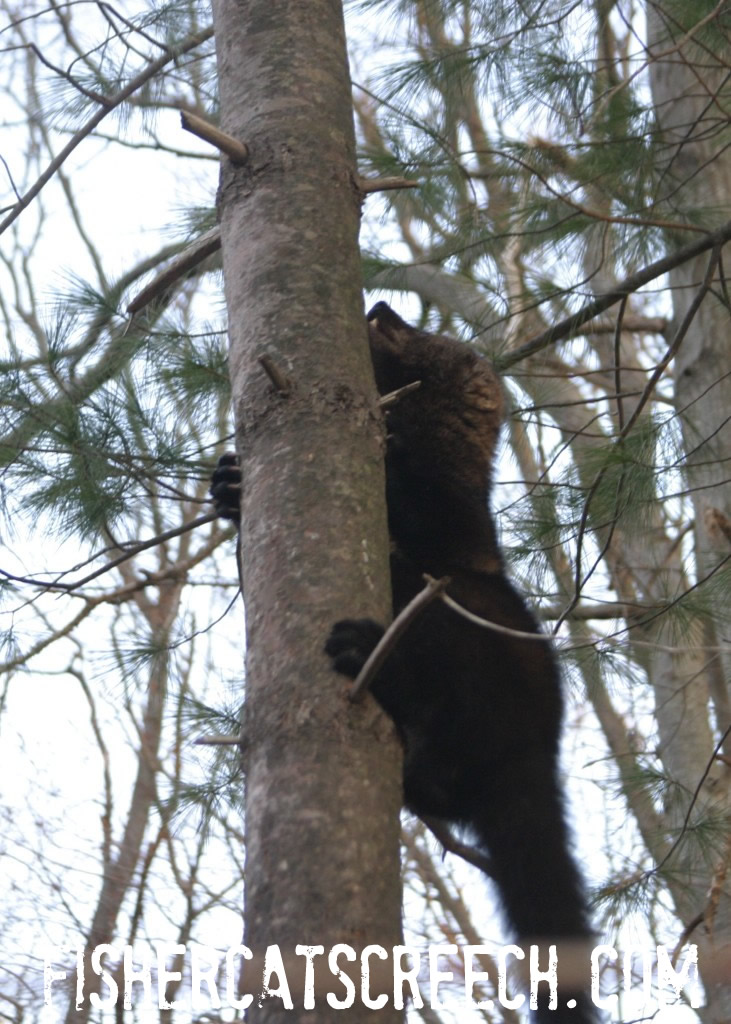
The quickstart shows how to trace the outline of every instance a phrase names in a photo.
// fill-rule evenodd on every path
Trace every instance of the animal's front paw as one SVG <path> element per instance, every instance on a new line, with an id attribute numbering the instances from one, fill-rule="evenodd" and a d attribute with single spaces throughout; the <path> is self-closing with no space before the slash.
<path id="1" fill-rule="evenodd" d="M 212 476 L 209 491 L 212 497 L 216 513 L 221 517 L 231 520 L 239 525 L 240 520 L 240 500 L 241 472 L 236 454 L 228 452 L 220 457 L 215 470 Z"/>
<path id="2" fill-rule="evenodd" d="M 332 660 L 334 669 L 351 678 L 355 679 L 371 653 L 385 632 L 383 627 L 371 619 L 349 620 L 336 621 L 325 644 L 325 652 Z"/>

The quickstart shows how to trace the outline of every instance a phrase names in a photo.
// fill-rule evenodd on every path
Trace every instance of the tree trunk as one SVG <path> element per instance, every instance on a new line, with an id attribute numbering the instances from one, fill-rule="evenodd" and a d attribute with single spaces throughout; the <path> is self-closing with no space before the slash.
<path id="1" fill-rule="evenodd" d="M 728 198 L 731 193 L 731 154 L 727 114 L 730 97 L 727 73 L 728 39 L 722 40 L 720 18 L 702 27 L 695 24 L 701 12 L 694 5 L 648 4 L 648 39 L 651 53 L 650 78 L 659 126 L 660 203 L 668 210 L 694 210 L 704 226 L 711 230 L 728 217 Z M 696 575 L 701 580 L 717 571 L 731 550 L 731 491 L 728 480 L 731 457 L 731 378 L 728 374 L 729 317 L 717 266 L 711 291 L 707 292 L 683 340 L 674 363 L 676 405 L 683 433 L 685 486 L 694 490 Z M 686 795 L 675 824 L 681 825 L 691 796 L 710 766 L 695 808 L 723 820 L 731 803 L 731 769 L 719 759 L 712 763 L 712 740 L 699 748 L 689 724 L 689 706 L 704 706 L 709 691 L 714 701 L 717 734 L 729 728 L 728 655 L 725 664 L 717 648 L 723 641 L 712 620 L 717 606 L 710 593 L 711 608 L 702 642 L 709 645 L 698 671 L 680 687 L 659 695 L 658 717 L 663 759 Z M 704 912 L 704 925 L 692 939 L 710 938 L 719 947 L 731 942 L 731 883 L 727 861 L 730 846 L 722 838 L 713 856 L 687 866 L 688 876 L 677 881 L 685 888 L 685 919 Z M 673 298 L 675 329 L 682 323 L 707 272 L 707 255 L 679 266 L 669 274 Z M 706 985 L 708 1004 L 704 1019 L 711 1021 L 731 1018 L 731 986 Z M 731 756 L 731 738 L 727 737 L 725 754 Z M 715 893 L 709 904 L 708 889 Z"/>
<path id="2" fill-rule="evenodd" d="M 257 955 L 277 943 L 289 972 L 297 944 L 325 946 L 325 957 L 334 943 L 391 947 L 400 941 L 399 812 L 401 801 L 400 751 L 391 725 L 371 699 L 361 706 L 347 702 L 347 684 L 330 670 L 322 648 L 332 623 L 345 614 L 385 620 L 390 612 L 381 427 L 363 317 L 358 243 L 359 210 L 349 77 L 340 0 L 310 0 L 272 5 L 271 0 L 213 0 L 223 130 L 246 143 L 250 158 L 239 166 L 224 157 L 219 198 L 237 444 L 243 473 L 241 542 L 247 629 L 246 703 L 244 724 L 247 832 L 245 943 Z M 276 997 L 251 1006 L 250 1021 L 303 1020 L 302 1001 L 293 988 L 294 1014 Z M 395 1020 L 401 1015 L 388 1008 L 375 1015 L 358 998 L 348 1019 Z M 319 1021 L 342 1020 L 342 1012 L 327 1005 L 318 984 L 315 997 Z M 283 394 L 262 370 L 261 356 L 269 357 L 286 380 Z M 342 1000 L 344 986 L 325 971 L 324 987 Z M 248 970 L 247 990 L 257 990 L 256 972 Z"/>

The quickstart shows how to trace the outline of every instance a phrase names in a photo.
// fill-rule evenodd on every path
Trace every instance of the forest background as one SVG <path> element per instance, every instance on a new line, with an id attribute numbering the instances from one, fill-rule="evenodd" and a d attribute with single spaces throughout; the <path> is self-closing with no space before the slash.
<path id="1" fill-rule="evenodd" d="M 345 7 L 363 211 L 360 266 L 342 258 L 348 297 L 385 298 L 411 321 L 463 338 L 497 362 L 510 401 L 492 502 L 511 573 L 556 636 L 569 694 L 564 761 L 574 826 L 591 888 L 598 936 L 618 948 L 699 942 L 713 951 L 731 944 L 729 667 L 730 433 L 729 298 L 725 274 L 731 188 L 729 11 L 725 3 L 405 0 L 368 0 Z M 244 869 L 243 784 L 236 737 L 243 689 L 243 617 L 232 529 L 214 520 L 206 495 L 211 468 L 234 434 L 215 197 L 220 153 L 180 127 L 180 111 L 216 124 L 220 91 L 210 9 L 188 4 L 3 3 L 0 74 L 3 111 L 0 306 L 4 327 L 1 373 L 3 865 L 1 1012 L 7 1021 L 149 1019 L 148 1010 L 75 1011 L 72 990 L 58 984 L 52 1009 L 43 1008 L 43 948 L 167 941 L 226 949 L 240 942 Z M 506 938 L 481 876 L 441 846 L 422 823 L 405 817 L 401 832 L 406 942 L 502 943 Z M 339 249 L 312 258 L 306 223 L 286 240 L 305 287 L 322 297 L 335 274 Z M 731 1018 L 731 993 L 709 955 L 703 1008 L 664 1010 L 663 1020 L 716 1022 Z M 650 1015 L 658 1001 L 656 976 L 645 994 L 638 979 L 611 1011 L 617 1021 Z M 282 538 L 283 558 L 293 560 L 283 510 L 263 504 L 251 521 L 254 532 Z M 332 806 L 332 794 L 295 787 L 289 800 L 313 809 Z M 295 884 L 277 891 L 292 921 L 309 910 Z M 297 361 L 272 332 L 265 344 L 296 382 Z M 341 529 L 322 471 L 322 529 Z M 389 807 L 363 808 L 357 828 L 377 833 Z M 312 17 L 337 26 L 339 4 L 313 0 Z M 354 580 L 327 613 L 359 605 Z M 473 1015 L 515 1022 L 516 1012 L 495 1006 Z M 190 980 L 186 968 L 167 996 L 184 1000 Z M 162 1021 L 190 1019 L 190 1008 L 154 1011 Z M 320 658 L 321 634 L 303 630 L 309 653 Z M 340 359 L 326 319 L 313 327 Z M 318 58 L 294 69 L 317 84 Z M 257 388 L 276 402 L 276 388 L 262 370 Z M 299 649 L 277 633 L 272 629 L 290 664 Z M 426 1003 L 424 1020 L 455 1019 Z M 313 140 L 329 126 L 309 114 Z M 319 446 L 313 464 L 324 467 L 331 454 Z"/>

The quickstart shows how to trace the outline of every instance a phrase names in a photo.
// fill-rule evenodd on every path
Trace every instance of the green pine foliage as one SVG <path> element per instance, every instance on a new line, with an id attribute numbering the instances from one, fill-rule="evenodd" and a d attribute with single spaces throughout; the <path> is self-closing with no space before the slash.
<path id="1" fill-rule="evenodd" d="M 666 155 L 642 49 L 642 28 L 623 4 L 544 3 L 362 0 L 354 6 L 382 24 L 389 44 L 398 25 L 400 46 L 394 53 L 386 43 L 357 69 L 356 107 L 362 139 L 361 159 L 373 175 L 400 175 L 422 181 L 419 189 L 387 193 L 379 202 L 380 247 L 377 232 L 369 234 L 364 269 L 366 282 L 421 299 L 421 321 L 436 330 L 445 324 L 499 360 L 690 236 L 681 227 L 706 224 L 710 209 L 676 196 L 678 168 L 667 176 Z M 671 322 L 619 341 L 615 308 L 604 325 L 510 366 L 507 375 L 511 416 L 494 502 L 503 546 L 512 572 L 548 616 L 547 628 L 559 627 L 563 663 L 577 693 L 602 706 L 606 690 L 628 733 L 628 751 L 611 773 L 629 808 L 648 802 L 657 816 L 633 842 L 630 868 L 617 851 L 609 880 L 597 889 L 597 907 L 619 922 L 630 910 L 654 917 L 694 860 L 707 866 L 723 855 L 723 814 L 700 799 L 688 826 L 680 826 L 668 801 L 687 805 L 689 794 L 671 773 L 672 758 L 653 756 L 653 689 L 662 661 L 696 649 L 701 652 L 728 609 L 728 564 L 723 560 L 709 572 L 694 567 L 692 485 L 685 463 L 692 409 L 681 434 L 669 371 L 650 387 L 652 369 L 662 360 L 673 335 Z M 695 36 L 708 65 L 729 46 L 713 3 L 692 6 L 671 0 L 661 10 L 678 39 L 707 17 Z M 445 301 L 436 310 L 407 269 L 440 266 L 456 291 L 468 284 L 484 297 L 484 313 L 478 321 Z M 667 318 L 671 305 L 661 280 L 631 297 L 625 315 Z M 675 854 L 658 877 L 651 870 L 651 856 L 681 837 L 682 867 Z M 575 615 L 586 604 L 617 614 L 592 621 Z M 711 650 L 695 664 L 699 677 L 717 655 Z M 718 134 L 710 104 L 703 125 Z"/>
<path id="2" fill-rule="evenodd" d="M 708 730 L 714 744 L 723 732 L 719 647 L 726 625 L 731 565 L 723 555 L 710 565 L 695 557 L 692 455 L 706 440 L 695 409 L 676 408 L 672 361 L 651 387 L 653 369 L 666 357 L 676 326 L 665 277 L 630 295 L 621 315 L 629 327 L 619 334 L 617 305 L 572 335 L 515 361 L 525 344 L 688 238 L 720 204 L 711 194 L 689 200 L 668 170 L 638 19 L 632 5 L 569 0 L 353 0 L 347 6 L 370 34 L 357 48 L 354 95 L 361 176 L 409 178 L 420 186 L 368 195 L 363 208 L 363 270 L 366 289 L 390 300 L 412 322 L 461 337 L 506 367 L 507 422 L 492 502 L 509 572 L 555 630 L 570 697 L 570 721 L 583 725 L 574 775 L 596 768 L 606 830 L 601 877 L 593 877 L 597 918 L 617 928 L 631 914 L 672 944 L 713 883 L 728 832 L 728 811 L 679 777 L 666 748 L 686 742 L 683 727 L 665 744 L 656 716 L 671 697 L 709 679 Z M 239 735 L 242 627 L 231 529 L 193 522 L 211 511 L 206 491 L 213 463 L 233 436 L 219 263 L 210 258 L 130 317 L 126 307 L 188 243 L 215 226 L 214 181 L 196 194 L 192 175 L 143 185 L 162 191 L 177 182 L 167 222 L 141 225 L 146 254 L 85 222 L 79 193 L 67 229 L 84 238 L 85 272 L 54 250 L 54 286 L 33 277 L 45 211 L 39 202 L 2 257 L 0 306 L 5 332 L 0 359 L 0 504 L 4 541 L 17 559 L 2 566 L 0 651 L 6 674 L 67 673 L 129 716 L 133 748 L 162 700 L 158 784 L 146 834 L 161 830 L 146 854 L 195 825 L 189 851 L 217 837 L 241 859 L 235 818 L 243 784 L 235 746 L 192 748 L 196 738 Z M 147 63 L 209 23 L 208 5 L 176 0 L 130 14 L 107 5 L 70 12 L 67 32 L 41 39 L 58 72 L 40 61 L 20 34 L 7 59 L 23 64 L 26 94 L 14 120 L 29 129 L 23 141 L 29 183 L 76 130 Z M 108 139 L 200 167 L 208 156 L 185 160 L 187 141 L 165 135 L 165 116 L 183 105 L 217 119 L 213 42 L 172 64 L 105 120 L 86 152 L 103 153 Z M 694 37 L 709 64 L 729 45 L 714 0 L 662 0 L 665 24 Z M 723 94 L 709 94 L 707 131 L 724 151 Z M 114 241 L 127 270 L 108 270 L 104 247 Z M 126 195 L 110 194 L 108 203 L 127 202 L 134 223 L 134 181 Z M 106 567 L 68 596 L 58 588 Z M 697 774 L 722 762 L 711 744 Z M 410 272 L 437 271 L 438 289 Z M 34 537 L 53 547 L 37 564 Z M 150 236 L 159 228 L 167 242 L 149 252 Z M 714 285 L 713 299 L 728 310 L 728 294 Z M 677 679 L 672 674 L 685 657 L 697 659 Z M 680 898 L 697 883 L 691 903 Z"/>
<path id="3" fill-rule="evenodd" d="M 27 441 L 21 453 L 8 446 L 7 482 L 21 488 L 25 515 L 47 514 L 49 526 L 67 537 L 76 533 L 88 539 L 116 530 L 121 520 L 143 506 L 147 494 L 161 482 L 160 497 L 178 503 L 190 473 L 195 480 L 212 458 L 200 458 L 218 436 L 218 428 L 211 429 L 227 405 L 230 393 L 226 362 L 225 337 L 219 329 L 185 332 L 159 316 L 147 331 L 127 322 L 116 306 L 114 290 L 102 294 L 83 284 L 75 293 L 67 292 L 59 315 L 47 337 L 47 358 L 35 360 L 32 372 L 21 378 L 18 369 L 1 377 L 0 394 L 8 413 L 11 436 Z M 196 409 L 197 419 L 187 424 L 180 417 L 180 409 Z M 176 488 L 162 483 L 176 479 Z"/>

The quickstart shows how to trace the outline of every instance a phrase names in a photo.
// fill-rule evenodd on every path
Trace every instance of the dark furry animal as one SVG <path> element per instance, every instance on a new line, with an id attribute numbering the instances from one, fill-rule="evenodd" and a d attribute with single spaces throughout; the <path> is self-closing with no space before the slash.
<path id="1" fill-rule="evenodd" d="M 531 635 L 530 639 L 487 629 L 465 619 L 441 601 L 433 602 L 409 627 L 371 685 L 373 695 L 393 719 L 404 743 L 404 804 L 415 813 L 466 829 L 486 859 L 511 928 L 520 939 L 556 942 L 591 938 L 580 876 L 570 852 L 557 767 L 562 711 L 559 673 L 549 640 L 541 637 L 536 620 L 506 576 L 489 505 L 490 474 L 504 405 L 499 381 L 489 364 L 463 343 L 411 328 L 383 302 L 368 313 L 371 351 L 378 390 L 382 396 L 418 379 L 420 388 L 402 397 L 387 413 L 386 477 L 394 615 L 424 587 L 423 574 L 452 577 L 447 593 L 468 610 L 491 623 Z M 371 619 L 337 621 L 324 647 L 336 670 L 354 679 L 385 630 Z M 548 1010 L 547 985 L 541 984 L 536 1019 L 541 1024 L 590 1024 L 598 1018 L 582 988 L 560 990 L 557 1010 Z M 238 515 L 237 470 L 230 462 L 216 470 L 212 491 L 218 510 L 233 519 Z M 541 967 L 548 963 L 544 948 Z"/>
<path id="2" fill-rule="evenodd" d="M 241 474 L 236 454 L 228 452 L 219 458 L 217 465 L 212 476 L 209 491 L 212 497 L 215 510 L 218 516 L 233 521 L 238 525 L 240 521 L 240 496 Z"/>

